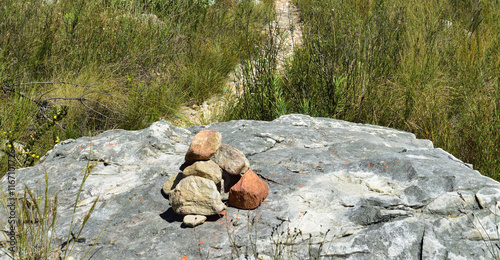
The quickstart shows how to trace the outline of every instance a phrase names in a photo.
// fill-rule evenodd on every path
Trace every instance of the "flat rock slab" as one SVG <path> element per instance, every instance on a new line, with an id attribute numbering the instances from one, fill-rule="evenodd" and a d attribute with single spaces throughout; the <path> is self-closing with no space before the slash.
<path id="1" fill-rule="evenodd" d="M 299 115 L 287 115 L 271 122 L 251 121 L 234 121 L 184 129 L 175 127 L 165 121 L 156 122 L 147 129 L 136 131 L 111 130 L 96 136 L 63 141 L 51 151 L 34 167 L 16 170 L 17 191 L 22 191 L 24 184 L 41 192 L 44 186 L 44 170 L 48 173 L 51 193 L 59 189 L 59 204 L 58 237 L 66 237 L 77 192 L 83 176 L 82 171 L 89 162 L 94 165 L 78 203 L 75 230 L 79 227 L 93 200 L 99 196 L 99 202 L 82 235 L 87 240 L 76 244 L 73 254 L 78 260 L 98 235 L 105 222 L 116 212 L 104 231 L 97 245 L 92 249 L 93 259 L 178 259 L 186 256 L 190 259 L 243 259 L 246 255 L 269 259 L 277 255 L 285 259 L 307 259 L 318 256 L 328 259 L 492 259 L 487 246 L 497 243 L 498 235 L 496 224 L 498 219 L 489 209 L 496 210 L 500 191 L 499 183 L 481 174 L 443 150 L 434 148 L 430 141 L 416 139 L 413 134 L 383 127 L 351 123 L 337 120 Z M 172 175 L 178 173 L 191 140 L 197 132 L 209 129 L 222 133 L 222 142 L 235 147 L 246 155 L 254 172 L 269 183 L 269 195 L 259 208 L 252 210 L 241 210 L 230 207 L 219 216 L 209 217 L 205 223 L 193 229 L 183 227 L 183 217 L 174 213 L 161 191 L 163 183 Z M 5 225 L 5 214 L 0 214 L 1 226 Z M 1 184 L 6 191 L 7 184 L 5 177 Z"/>

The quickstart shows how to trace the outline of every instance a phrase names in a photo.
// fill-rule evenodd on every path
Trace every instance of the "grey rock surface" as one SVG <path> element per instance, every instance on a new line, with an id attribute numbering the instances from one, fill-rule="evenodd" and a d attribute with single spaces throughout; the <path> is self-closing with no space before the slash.
<path id="1" fill-rule="evenodd" d="M 75 198 L 83 176 L 82 172 L 88 163 L 94 166 L 84 186 L 77 209 L 74 231 L 81 225 L 84 214 L 99 195 L 99 201 L 81 236 L 86 240 L 77 243 L 73 252 L 75 259 L 79 259 L 89 249 L 108 219 L 111 219 L 98 242 L 91 250 L 92 259 L 179 259 L 186 255 L 190 259 L 272 259 L 276 256 L 286 259 L 306 259 L 320 257 L 324 259 L 492 259 L 489 248 L 498 242 L 498 200 L 500 196 L 500 183 L 484 176 L 442 149 L 434 148 L 430 141 L 416 139 L 413 134 L 383 127 L 351 123 L 337 120 L 299 115 L 287 115 L 271 122 L 251 121 L 234 121 L 184 129 L 175 127 L 165 121 L 156 122 L 146 129 L 137 131 L 111 130 L 97 136 L 64 141 L 57 145 L 34 167 L 16 170 L 17 191 L 22 191 L 24 185 L 41 192 L 44 186 L 44 171 L 48 173 L 51 191 L 59 193 L 58 237 L 65 237 L 68 232 Z M 270 194 L 257 210 L 239 210 L 229 206 L 224 215 L 209 217 L 204 224 L 193 229 L 183 227 L 183 217 L 174 213 L 162 192 L 162 185 L 172 175 L 178 173 L 191 140 L 196 133 L 207 128 L 222 132 L 222 142 L 241 150 L 250 161 L 251 169 L 269 183 Z M 5 225 L 5 215 L 0 215 L 1 226 Z M 2 179 L 2 188 L 6 189 L 6 180 Z"/>

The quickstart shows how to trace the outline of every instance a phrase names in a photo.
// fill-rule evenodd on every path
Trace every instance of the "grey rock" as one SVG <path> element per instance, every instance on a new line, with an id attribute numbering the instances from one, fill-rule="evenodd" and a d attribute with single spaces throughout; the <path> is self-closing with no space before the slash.
<path id="1" fill-rule="evenodd" d="M 174 212 L 181 215 L 212 215 L 217 214 L 227 207 L 222 203 L 219 192 L 214 182 L 205 178 L 197 176 L 188 176 L 180 181 L 174 189 L 170 191 L 169 198 L 170 204 Z"/>
<path id="2" fill-rule="evenodd" d="M 202 215 L 185 215 L 183 219 L 183 223 L 188 227 L 194 227 L 204 223 L 206 221 L 207 217 Z"/>
<path id="3" fill-rule="evenodd" d="M 108 259 L 111 255 L 116 259 L 177 259 L 186 256 L 190 259 L 206 258 L 209 251 L 209 259 L 235 259 L 249 255 L 280 256 L 284 259 L 309 259 L 311 255 L 327 259 L 493 259 L 487 247 L 498 242 L 498 216 L 494 214 L 499 197 L 500 184 L 474 170 L 445 151 L 433 147 L 430 141 L 416 139 L 413 134 L 388 128 L 299 115 L 287 115 L 270 122 L 240 120 L 182 129 L 163 121 L 156 122 L 149 128 L 137 131 L 111 130 L 96 136 L 64 141 L 58 144 L 34 167 L 15 170 L 16 191 L 21 193 L 25 184 L 36 191 L 44 190 L 44 171 L 48 173 L 51 194 L 58 191 L 58 219 L 56 229 L 57 237 L 64 238 L 68 233 L 77 192 L 83 177 L 83 170 L 89 162 L 94 165 L 80 196 L 72 231 L 77 231 L 92 201 L 99 197 L 95 210 L 81 234 L 88 242 L 75 244 L 74 258 L 79 260 L 88 249 L 93 259 Z M 196 227 L 196 234 L 184 228 L 183 218 L 174 212 L 162 193 L 162 184 L 171 176 L 177 173 L 194 134 L 207 129 L 220 131 L 224 142 L 239 149 L 250 161 L 253 171 L 268 183 L 270 192 L 264 203 L 255 210 L 239 210 L 229 206 L 223 217 L 212 216 L 202 225 Z M 103 225 L 112 217 L 96 245 L 91 249 L 91 242 L 97 238 Z M 0 224 L 4 228 L 6 214 L 0 214 Z M 5 192 L 7 185 L 5 177 L 1 183 Z M 60 247 L 61 243 L 53 241 L 54 248 Z"/>
<path id="4" fill-rule="evenodd" d="M 221 181 L 222 177 L 222 170 L 214 161 L 210 160 L 206 161 L 198 161 L 189 166 L 184 169 L 183 173 L 184 177 L 191 176 L 197 176 L 205 178 L 211 180 L 216 184 L 217 184 Z"/>
<path id="5" fill-rule="evenodd" d="M 481 207 L 489 210 L 498 214 L 500 213 L 500 208 L 498 208 L 500 199 L 500 188 L 498 187 L 486 187 L 476 192 L 476 197 Z"/>
<path id="6" fill-rule="evenodd" d="M 476 202 L 475 194 L 471 192 L 465 191 L 461 192 L 458 191 L 454 192 L 448 192 L 443 194 L 439 196 L 426 206 L 428 213 L 445 215 L 452 216 L 456 216 L 461 215 L 464 210 L 471 210 L 479 207 Z"/>
<path id="7" fill-rule="evenodd" d="M 236 148 L 226 144 L 222 144 L 217 151 L 214 156 L 214 161 L 226 172 L 231 175 L 237 175 L 244 174 L 249 168 L 249 162 L 243 153 Z"/>

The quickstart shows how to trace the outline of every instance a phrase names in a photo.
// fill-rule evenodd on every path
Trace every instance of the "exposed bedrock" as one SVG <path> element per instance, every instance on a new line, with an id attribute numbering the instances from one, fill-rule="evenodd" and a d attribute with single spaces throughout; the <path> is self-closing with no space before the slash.
<path id="1" fill-rule="evenodd" d="M 48 175 L 51 192 L 58 191 L 58 209 L 57 236 L 66 238 L 77 193 L 88 164 L 93 167 L 80 196 L 73 230 L 77 230 L 95 198 L 100 200 L 81 235 L 86 241 L 77 243 L 73 253 L 78 260 L 89 249 L 108 219 L 113 216 L 91 253 L 93 259 L 176 259 L 186 256 L 190 259 L 208 258 L 217 259 L 271 258 L 279 253 L 283 259 L 309 259 L 310 255 L 324 259 L 492 259 L 488 246 L 498 242 L 497 218 L 500 183 L 484 176 L 442 149 L 434 148 L 430 141 L 416 139 L 413 134 L 388 128 L 299 115 L 287 115 L 270 122 L 240 120 L 182 129 L 164 121 L 156 122 L 146 129 L 135 131 L 111 130 L 94 137 L 84 137 L 59 143 L 34 167 L 16 170 L 17 191 L 22 192 L 25 184 L 35 191 L 43 191 L 45 170 Z M 166 180 L 179 172 L 192 138 L 202 130 L 216 130 L 222 134 L 222 143 L 233 146 L 245 155 L 253 171 L 269 185 L 269 195 L 256 210 L 243 210 L 230 206 L 219 215 L 209 216 L 203 225 L 187 229 L 183 223 L 183 216 L 173 212 L 162 188 Z M 6 214 L 0 215 L 2 227 L 6 224 Z M 179 181 L 174 176 L 168 190 Z M 4 177 L 2 186 L 6 191 L 7 183 Z"/>

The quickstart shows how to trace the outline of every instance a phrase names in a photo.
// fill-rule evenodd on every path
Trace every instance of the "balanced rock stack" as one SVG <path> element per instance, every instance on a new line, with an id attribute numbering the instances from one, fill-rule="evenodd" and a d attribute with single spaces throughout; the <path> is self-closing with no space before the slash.
<path id="1" fill-rule="evenodd" d="M 185 156 L 186 166 L 182 172 L 174 175 L 163 184 L 163 192 L 169 196 L 170 205 L 176 214 L 184 215 L 184 225 L 192 227 L 201 224 L 206 220 L 206 216 L 215 215 L 226 209 L 226 205 L 222 201 L 224 197 L 228 197 L 229 204 L 235 207 L 243 209 L 256 209 L 269 193 L 268 185 L 259 176 L 249 169 L 249 162 L 245 155 L 237 149 L 227 144 L 222 144 L 222 135 L 214 130 L 204 130 L 195 135 Z"/>

